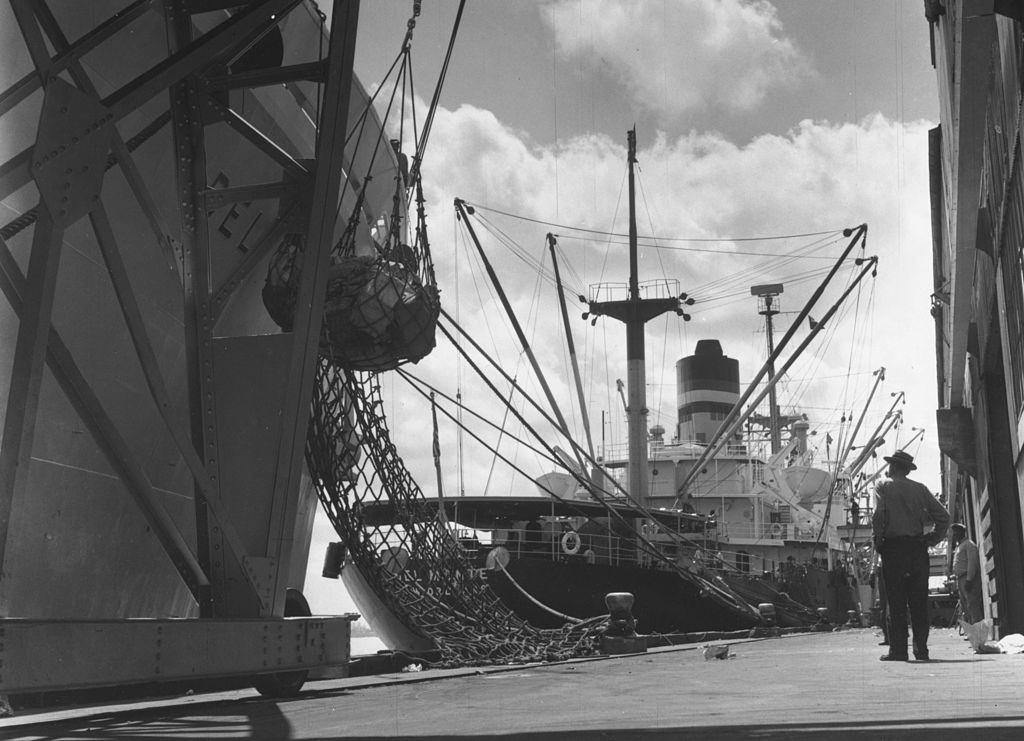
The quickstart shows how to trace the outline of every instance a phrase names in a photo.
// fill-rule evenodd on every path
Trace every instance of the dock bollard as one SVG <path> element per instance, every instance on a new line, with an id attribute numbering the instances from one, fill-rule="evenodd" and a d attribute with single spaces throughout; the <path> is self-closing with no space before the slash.
<path id="1" fill-rule="evenodd" d="M 820 607 L 816 609 L 816 611 L 818 618 L 818 622 L 811 627 L 811 631 L 818 631 L 822 632 L 827 631 L 832 631 L 834 627 L 830 621 L 828 608 Z"/>
<path id="2" fill-rule="evenodd" d="M 636 623 L 631 611 L 635 599 L 633 594 L 625 592 L 608 593 L 604 599 L 610 615 L 609 625 L 600 639 L 600 649 L 603 654 L 613 654 L 642 653 L 647 651 L 646 637 L 636 635 Z"/>

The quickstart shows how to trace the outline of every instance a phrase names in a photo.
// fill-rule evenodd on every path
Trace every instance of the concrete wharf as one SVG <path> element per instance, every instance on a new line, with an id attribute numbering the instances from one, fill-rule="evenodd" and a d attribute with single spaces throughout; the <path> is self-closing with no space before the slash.
<path id="1" fill-rule="evenodd" d="M 956 630 L 938 629 L 931 632 L 931 662 L 888 663 L 877 660 L 884 650 L 874 629 L 850 629 L 829 633 L 809 633 L 773 638 L 728 641 L 731 657 L 725 660 L 705 660 L 700 644 L 653 649 L 647 653 L 545 664 L 421 671 L 313 682 L 296 698 L 274 701 L 247 689 L 123 704 L 25 712 L 0 722 L 0 738 L 55 741 L 63 739 L 235 739 L 286 740 L 416 738 L 629 739 L 633 738 L 882 739 L 1018 739 L 1024 737 L 1024 655 L 976 655 Z"/>

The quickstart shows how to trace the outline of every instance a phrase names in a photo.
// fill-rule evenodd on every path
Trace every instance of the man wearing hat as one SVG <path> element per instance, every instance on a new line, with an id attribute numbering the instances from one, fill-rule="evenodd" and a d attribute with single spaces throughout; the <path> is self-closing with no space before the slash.
<path id="1" fill-rule="evenodd" d="M 952 573 L 956 580 L 963 619 L 972 624 L 984 618 L 982 599 L 979 552 L 976 544 L 967 537 L 966 527 L 961 523 L 954 523 L 951 528 L 955 549 L 952 564 Z"/>
<path id="2" fill-rule="evenodd" d="M 884 458 L 888 465 L 889 479 L 878 486 L 875 510 L 872 517 L 874 546 L 881 557 L 889 619 L 889 653 L 880 657 L 884 661 L 909 661 L 907 641 L 908 607 L 913 639 L 914 658 L 924 661 L 929 659 L 927 644 L 929 626 L 927 611 L 929 564 L 928 547 L 942 542 L 950 522 L 950 515 L 923 484 L 907 478 L 908 474 L 917 468 L 911 456 L 902 450 Z M 931 522 L 933 529 L 926 533 L 925 526 Z"/>

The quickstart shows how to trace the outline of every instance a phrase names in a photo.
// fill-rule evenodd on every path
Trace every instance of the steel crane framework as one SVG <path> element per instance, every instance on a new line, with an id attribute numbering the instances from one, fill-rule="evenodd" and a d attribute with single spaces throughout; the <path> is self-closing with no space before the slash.
<path id="1" fill-rule="evenodd" d="M 315 31 L 322 47 L 312 60 L 266 64 L 284 25 L 324 21 L 300 0 L 138 0 L 71 31 L 46 1 L 10 0 L 8 33 L 19 33 L 32 70 L 0 92 L 2 235 L 0 239 L 0 283 L 9 313 L 0 384 L 6 384 L 0 468 L 0 693 L 225 675 L 253 675 L 259 688 L 274 695 L 296 691 L 310 668 L 347 663 L 351 616 L 292 617 L 287 595 L 297 553 L 308 550 L 310 511 L 304 510 L 303 453 L 314 381 L 328 261 L 346 177 L 344 152 L 358 8 L 357 0 L 335 0 L 329 35 Z M 96 542 L 84 547 L 66 520 L 76 507 L 86 507 L 96 478 L 111 482 L 97 497 L 119 497 L 133 510 L 102 546 L 116 552 L 130 531 L 138 553 L 157 551 L 186 607 L 170 618 L 159 604 L 134 608 L 128 618 L 77 607 L 71 596 L 58 615 L 20 609 L 33 589 L 52 589 L 54 605 L 66 597 L 47 580 L 94 558 Z M 286 233 L 306 243 L 292 332 L 247 329 L 237 319 L 265 261 Z M 310 121 L 313 151 L 304 154 L 288 138 L 252 91 L 289 89 Z M 150 60 L 133 55 L 127 40 L 157 26 L 167 43 Z M 128 601 L 143 564 L 125 564 L 121 555 L 107 575 Z M 246 166 L 227 171 L 213 166 L 228 141 L 244 142 Z M 81 350 L 84 341 L 113 334 L 125 338 L 111 350 Z M 137 394 L 126 403 L 103 370 L 110 364 L 127 374 L 116 385 Z M 124 60 L 101 75 L 96 57 L 115 58 L 124 47 Z M 168 440 L 157 467 L 146 439 Z M 51 451 L 65 432 L 87 440 Z M 97 265 L 104 279 L 75 290 Z M 153 287 L 174 280 L 173 303 Z M 162 477 L 186 482 L 184 493 L 162 483 Z M 82 464 L 80 452 L 102 460 L 102 464 Z M 169 350 L 163 333 L 181 340 Z M 140 409 L 156 412 L 139 423 Z M 38 121 L 19 129 L 12 121 Z"/>

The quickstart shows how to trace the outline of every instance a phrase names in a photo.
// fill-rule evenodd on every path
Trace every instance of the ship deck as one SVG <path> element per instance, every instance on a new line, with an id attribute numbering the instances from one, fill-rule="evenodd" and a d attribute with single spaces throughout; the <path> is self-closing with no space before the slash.
<path id="1" fill-rule="evenodd" d="M 705 660 L 699 645 L 653 649 L 646 654 L 538 665 L 434 670 L 312 682 L 294 699 L 272 702 L 249 689 L 114 705 L 22 712 L 0 722 L 0 737 L 23 739 L 199 739 L 453 738 L 608 739 L 653 737 L 795 739 L 965 738 L 970 731 L 984 729 L 984 739 L 1021 738 L 1024 721 L 1019 689 L 1024 681 L 1024 655 L 976 655 L 956 630 L 938 629 L 931 634 L 932 662 L 881 663 L 878 633 L 871 628 L 825 633 L 805 633 L 776 638 L 728 641 L 732 659 Z"/>

